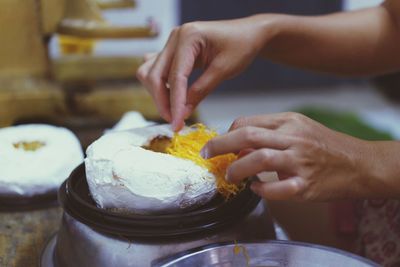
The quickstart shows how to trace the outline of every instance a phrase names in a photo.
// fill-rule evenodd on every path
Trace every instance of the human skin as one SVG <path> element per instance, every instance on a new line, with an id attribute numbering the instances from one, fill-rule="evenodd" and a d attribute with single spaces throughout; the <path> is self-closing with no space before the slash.
<path id="1" fill-rule="evenodd" d="M 187 23 L 173 30 L 165 47 L 160 53 L 148 58 L 136 74 L 152 95 L 163 118 L 172 123 L 175 129 L 180 129 L 183 125 L 184 118 L 191 114 L 196 106 L 222 81 L 234 77 L 245 69 L 257 55 L 269 60 L 305 69 L 342 75 L 365 76 L 387 73 L 400 69 L 400 27 L 400 1 L 390 0 L 380 6 L 359 11 L 312 17 L 271 14 L 263 14 L 236 20 Z M 188 86 L 188 77 L 196 67 L 203 69 L 203 74 L 192 84 Z M 166 83 L 170 84 L 170 89 L 166 88 Z"/>
<path id="2" fill-rule="evenodd" d="M 203 157 L 208 158 L 227 153 L 237 153 L 252 149 L 229 166 L 226 179 L 235 183 L 264 171 L 276 171 L 279 177 L 279 181 L 264 183 L 256 181 L 252 183 L 251 188 L 254 192 L 267 199 L 276 200 L 324 201 L 338 199 L 388 197 L 393 198 L 398 197 L 400 190 L 400 171 L 398 167 L 400 160 L 400 143 L 387 141 L 375 142 L 362 140 L 331 130 L 303 115 L 291 112 L 239 118 L 232 125 L 228 133 L 212 139 L 202 150 Z"/>
<path id="3" fill-rule="evenodd" d="M 195 22 L 182 25 L 173 31 L 164 49 L 159 53 L 149 57 L 138 71 L 137 76 L 153 96 L 162 117 L 171 123 L 175 130 L 182 129 L 185 119 L 191 114 L 196 106 L 222 81 L 234 77 L 245 69 L 257 55 L 269 60 L 305 69 L 342 75 L 367 76 L 393 72 L 400 69 L 400 0 L 389 0 L 380 6 L 359 11 L 312 17 L 271 14 L 264 14 L 230 21 Z M 271 115 L 261 115 L 255 118 L 243 118 L 235 122 L 227 134 L 213 140 L 202 149 L 204 156 L 209 157 L 228 152 L 251 151 L 228 168 L 228 179 L 238 182 L 249 175 L 266 170 L 279 171 L 280 181 L 266 184 L 254 182 L 251 188 L 264 198 L 277 199 L 325 200 L 352 197 L 394 197 L 400 192 L 400 172 L 397 167 L 400 157 L 399 142 L 367 142 L 335 132 L 299 114 L 286 113 Z M 188 85 L 188 79 L 194 68 L 201 68 L 204 73 L 192 84 Z"/>

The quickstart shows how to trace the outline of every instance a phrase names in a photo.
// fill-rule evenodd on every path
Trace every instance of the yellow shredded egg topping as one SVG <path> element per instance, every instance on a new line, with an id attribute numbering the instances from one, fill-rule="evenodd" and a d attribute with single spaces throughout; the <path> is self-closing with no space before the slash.
<path id="1" fill-rule="evenodd" d="M 196 124 L 191 126 L 192 130 L 184 134 L 179 134 L 175 133 L 169 145 L 166 149 L 166 153 L 181 158 L 191 160 L 200 166 L 208 169 L 216 178 L 216 182 L 219 193 L 223 195 L 227 199 L 241 190 L 243 186 L 238 186 L 232 183 L 228 183 L 225 178 L 227 168 L 233 161 L 237 159 L 236 155 L 232 153 L 218 156 L 209 159 L 205 159 L 200 155 L 200 151 L 208 141 L 218 135 L 215 131 L 208 129 L 204 124 Z"/>
<path id="2" fill-rule="evenodd" d="M 22 149 L 26 151 L 31 151 L 33 152 L 40 149 L 41 148 L 45 146 L 45 143 L 38 141 L 34 141 L 30 142 L 20 141 L 22 142 L 14 143 L 13 145 L 15 149 Z"/>

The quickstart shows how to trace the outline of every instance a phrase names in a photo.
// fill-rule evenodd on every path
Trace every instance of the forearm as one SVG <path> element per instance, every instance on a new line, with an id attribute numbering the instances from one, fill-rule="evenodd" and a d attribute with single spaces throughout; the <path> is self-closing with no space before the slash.
<path id="1" fill-rule="evenodd" d="M 264 19 L 265 45 L 260 54 L 270 60 L 300 68 L 343 75 L 375 75 L 400 70 L 400 23 L 396 19 L 397 8 L 389 0 L 385 5 L 374 8 L 359 11 L 312 17 L 277 15 L 265 15 Z M 262 15 L 258 18 L 263 21 Z"/>
<path id="2" fill-rule="evenodd" d="M 372 198 L 400 198 L 400 141 L 381 141 L 379 142 L 366 142 L 366 149 L 359 156 L 360 176 L 357 183 L 365 194 L 360 194 L 365 197 Z"/>

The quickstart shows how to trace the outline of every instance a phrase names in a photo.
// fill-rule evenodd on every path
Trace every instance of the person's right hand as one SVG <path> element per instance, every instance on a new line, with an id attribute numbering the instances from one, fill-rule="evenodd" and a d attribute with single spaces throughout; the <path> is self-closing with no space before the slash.
<path id="1" fill-rule="evenodd" d="M 398 197 L 400 193 L 399 169 L 398 164 L 400 159 L 399 148 L 399 142 L 376 142 L 362 140 L 334 131 L 303 115 L 296 113 L 287 113 L 269 114 L 238 118 L 232 125 L 228 133 L 214 138 L 205 145 L 201 152 L 202 156 L 207 159 L 228 153 L 237 153 L 240 157 L 228 167 L 226 178 L 230 182 L 238 184 L 245 179 L 256 175 L 264 171 L 277 172 L 279 180 L 271 182 L 252 181 L 251 188 L 256 194 L 270 200 L 328 201 L 352 198 L 385 198 Z"/>
<path id="2" fill-rule="evenodd" d="M 174 130 L 178 130 L 183 127 L 185 119 L 190 115 L 201 100 L 205 98 L 219 83 L 236 75 L 247 67 L 262 48 L 266 38 L 263 28 L 265 24 L 265 17 L 262 21 L 258 16 L 254 16 L 242 19 L 211 22 L 194 22 L 186 24 L 173 30 L 166 45 L 162 51 L 147 58 L 145 62 L 138 70 L 137 77 L 149 91 L 154 99 L 161 115 L 164 119 L 172 123 Z M 188 88 L 188 78 L 195 67 L 201 67 L 204 71 L 201 76 Z"/>

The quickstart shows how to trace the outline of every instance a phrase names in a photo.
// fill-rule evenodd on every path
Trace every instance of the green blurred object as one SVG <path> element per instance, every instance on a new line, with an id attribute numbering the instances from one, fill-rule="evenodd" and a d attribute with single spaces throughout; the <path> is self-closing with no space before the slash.
<path id="1" fill-rule="evenodd" d="M 332 129 L 361 139 L 373 141 L 382 140 L 393 140 L 394 138 L 390 133 L 376 129 L 370 126 L 361 119 L 357 114 L 349 112 L 341 112 L 324 108 L 314 107 L 301 107 L 295 111 L 301 113 L 314 120 L 319 122 L 327 127 Z"/>

